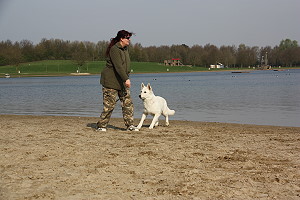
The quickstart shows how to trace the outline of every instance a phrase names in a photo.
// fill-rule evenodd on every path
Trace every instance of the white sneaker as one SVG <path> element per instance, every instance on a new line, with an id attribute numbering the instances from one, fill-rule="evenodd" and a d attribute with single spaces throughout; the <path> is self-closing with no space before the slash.
<path id="1" fill-rule="evenodd" d="M 104 132 L 108 129 L 104 128 L 101 128 L 99 127 L 95 130 L 98 131 L 102 131 Z"/>
<path id="2" fill-rule="evenodd" d="M 132 125 L 128 127 L 127 130 L 132 131 L 138 131 L 140 130 L 136 127 Z"/>

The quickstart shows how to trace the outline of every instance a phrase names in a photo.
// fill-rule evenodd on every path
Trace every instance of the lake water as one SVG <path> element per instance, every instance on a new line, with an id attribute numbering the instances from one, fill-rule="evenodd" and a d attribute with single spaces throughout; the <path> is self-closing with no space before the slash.
<path id="1" fill-rule="evenodd" d="M 141 83 L 151 83 L 156 96 L 162 96 L 167 99 L 170 108 L 176 110 L 176 114 L 170 117 L 170 120 L 182 120 L 216 122 L 223 122 L 247 124 L 288 126 L 300 127 L 300 69 L 292 69 L 294 70 L 276 71 L 252 71 L 248 73 L 212 72 L 174 73 L 152 74 L 132 74 L 131 77 L 132 86 L 131 91 L 135 108 L 135 118 L 139 119 L 143 110 L 143 106 L 142 101 L 138 98 Z M 0 114 L 45 115 L 84 116 L 98 117 L 102 110 L 102 96 L 101 87 L 99 83 L 99 76 L 42 77 L 6 78 L 0 78 Z M 118 102 L 112 117 L 122 117 L 121 113 L 120 102 Z"/>

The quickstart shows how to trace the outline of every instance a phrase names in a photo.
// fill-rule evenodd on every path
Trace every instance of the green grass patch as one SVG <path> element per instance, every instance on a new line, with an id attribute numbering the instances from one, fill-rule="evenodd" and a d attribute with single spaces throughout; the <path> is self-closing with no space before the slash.
<path id="1" fill-rule="evenodd" d="M 100 74 L 106 63 L 105 61 L 93 61 L 87 62 L 84 66 L 80 67 L 73 61 L 69 60 L 47 60 L 43 61 L 33 62 L 27 63 L 23 63 L 18 66 L 10 66 L 12 65 L 4 66 L 0 66 L 0 77 L 4 77 L 4 74 L 10 74 L 12 77 L 17 76 L 59 76 L 70 75 L 70 73 L 76 73 L 77 70 L 81 73 Z M 248 68 L 236 68 L 214 69 L 208 70 L 210 69 L 204 67 L 184 66 L 166 66 L 160 63 L 148 62 L 131 62 L 132 73 L 155 73 L 178 72 L 208 71 L 239 70 L 253 70 Z M 275 67 L 271 69 L 276 69 Z"/>
<path id="2" fill-rule="evenodd" d="M 18 76 L 25 75 L 23 76 L 38 75 L 68 75 L 71 73 L 76 73 L 77 71 L 81 73 L 100 74 L 102 70 L 105 66 L 105 61 L 93 61 L 87 62 L 84 66 L 80 67 L 77 64 L 70 60 L 46 60 L 44 61 L 33 62 L 27 63 L 23 63 L 18 66 L 10 66 L 12 65 L 4 66 L 0 66 L 0 73 L 3 74 L 18 75 Z M 208 70 L 205 68 L 185 66 L 164 66 L 163 64 L 150 62 L 131 62 L 132 73 L 151 73 L 174 72 L 197 71 Z"/>
<path id="3" fill-rule="evenodd" d="M 66 60 L 46 60 L 44 61 L 33 62 L 27 63 L 23 63 L 18 66 L 0 66 L 0 73 L 3 74 L 7 73 L 13 75 L 67 75 L 71 73 L 76 73 L 77 71 L 83 73 L 99 74 L 105 65 L 105 62 L 103 61 L 87 62 L 84 66 L 80 67 L 73 62 L 74 61 Z"/>
<path id="4" fill-rule="evenodd" d="M 199 67 L 183 66 L 166 66 L 160 63 L 144 62 L 132 62 L 131 64 L 131 68 L 133 73 L 154 73 L 173 72 L 183 72 L 200 71 L 206 70 L 208 69 Z"/>

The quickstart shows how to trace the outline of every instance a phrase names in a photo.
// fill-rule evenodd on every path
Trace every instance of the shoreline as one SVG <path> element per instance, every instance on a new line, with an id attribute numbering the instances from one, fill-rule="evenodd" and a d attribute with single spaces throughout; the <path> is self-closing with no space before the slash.
<path id="1" fill-rule="evenodd" d="M 237 70 L 231 69 L 228 70 L 224 69 L 217 69 L 209 70 L 191 71 L 187 71 L 169 72 L 136 72 L 138 73 L 133 72 L 130 74 L 150 74 L 169 73 L 185 73 L 204 72 L 238 72 L 243 73 L 255 71 L 286 71 L 292 69 L 300 69 L 300 68 L 295 67 L 297 68 L 280 68 L 280 70 L 277 68 L 265 70 L 253 69 L 235 69 Z M 84 76 L 101 75 L 101 73 L 100 72 L 95 74 L 91 73 L 75 73 L 49 74 L 11 74 L 10 78 L 32 77 L 53 77 L 72 76 Z M 4 78 L 5 73 L 1 73 L 4 75 L 0 77 L 0 78 Z"/>
<path id="2" fill-rule="evenodd" d="M 199 121 L 187 120 L 169 119 L 169 121 L 182 124 L 186 123 L 197 124 L 197 123 L 204 124 L 220 124 L 242 126 L 257 126 L 272 127 L 276 127 L 281 128 L 279 127 L 288 128 L 299 128 L 300 130 L 300 126 L 277 125 L 267 124 L 260 124 L 240 123 L 228 122 L 208 121 Z M 99 117 L 90 116 L 79 116 L 59 115 L 45 115 L 25 114 L 0 114 L 0 120 L 2 116 L 3 117 L 12 117 L 16 116 L 23 117 L 31 117 L 36 118 L 41 117 L 41 118 L 45 117 L 56 118 L 75 118 L 81 119 L 79 118 L 95 119 L 97 123 Z M 124 118 L 118 117 L 111 117 L 112 122 L 113 121 L 122 121 L 123 119 Z M 136 126 L 139 122 L 141 118 L 138 117 L 134 118 L 134 120 Z M 148 120 L 149 126 L 152 120 L 152 117 L 149 117 L 145 119 L 146 123 Z M 164 119 L 163 117 L 159 119 L 159 124 L 162 125 L 164 124 Z"/>
<path id="3" fill-rule="evenodd" d="M 146 119 L 142 128 L 139 132 L 130 132 L 125 130 L 125 126 L 121 118 L 112 118 L 109 124 L 107 132 L 98 132 L 94 130 L 98 117 L 35 116 L 27 115 L 0 115 L 0 182 L 0 199 L 115 199 L 236 199 L 299 199 L 300 193 L 300 159 L 300 127 L 286 127 L 258 125 L 184 121 L 170 120 L 170 127 L 159 126 L 151 130 L 147 128 L 152 120 Z"/>

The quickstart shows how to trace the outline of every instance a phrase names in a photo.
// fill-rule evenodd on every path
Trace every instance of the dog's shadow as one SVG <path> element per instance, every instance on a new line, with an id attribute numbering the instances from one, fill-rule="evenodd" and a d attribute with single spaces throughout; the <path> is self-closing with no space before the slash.
<path id="1" fill-rule="evenodd" d="M 106 127 L 114 130 L 119 130 L 124 131 L 127 129 L 118 127 L 111 125 L 109 125 Z M 89 127 L 95 130 L 97 129 L 97 123 L 89 123 L 88 122 L 87 127 Z"/>

